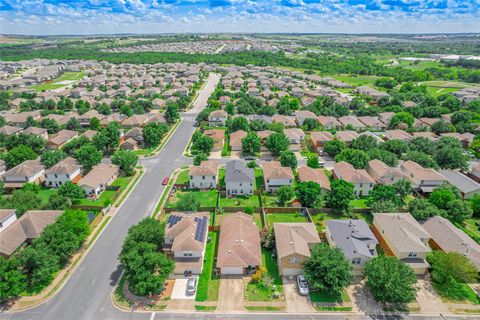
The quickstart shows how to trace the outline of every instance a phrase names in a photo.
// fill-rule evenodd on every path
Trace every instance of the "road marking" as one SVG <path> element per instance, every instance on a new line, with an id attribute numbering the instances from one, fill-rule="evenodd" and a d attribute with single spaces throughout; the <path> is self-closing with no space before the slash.
<path id="1" fill-rule="evenodd" d="M 155 318 L 155 314 L 156 314 L 154 311 L 151 315 L 150 320 L 153 320 Z"/>

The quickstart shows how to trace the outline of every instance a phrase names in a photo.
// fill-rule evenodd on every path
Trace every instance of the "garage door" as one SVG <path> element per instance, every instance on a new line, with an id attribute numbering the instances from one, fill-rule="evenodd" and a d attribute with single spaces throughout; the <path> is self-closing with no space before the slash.
<path id="1" fill-rule="evenodd" d="M 301 274 L 303 274 L 303 270 L 302 269 L 292 268 L 287 268 L 283 269 L 282 275 L 287 276 L 295 276 Z"/>
<path id="2" fill-rule="evenodd" d="M 243 268 L 241 267 L 222 267 L 221 270 L 221 274 L 226 275 L 239 275 L 243 274 Z"/>

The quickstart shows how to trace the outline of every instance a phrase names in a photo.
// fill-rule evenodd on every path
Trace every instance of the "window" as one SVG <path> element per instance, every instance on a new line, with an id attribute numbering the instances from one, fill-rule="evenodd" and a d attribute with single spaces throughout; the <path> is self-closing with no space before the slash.
<path id="1" fill-rule="evenodd" d="M 243 184 L 241 183 L 239 183 L 239 186 L 243 186 Z"/>
<path id="2" fill-rule="evenodd" d="M 363 183 L 360 183 L 360 187 L 363 187 Z"/>
<path id="3" fill-rule="evenodd" d="M 205 180 L 205 176 L 202 176 L 202 180 Z"/>
<path id="4" fill-rule="evenodd" d="M 270 179 L 267 179 L 267 183 L 270 183 Z"/>
<path id="5" fill-rule="evenodd" d="M 361 262 L 361 258 L 360 258 L 356 257 L 358 258 L 353 258 L 352 260 L 352 264 L 360 264 Z"/>
<path id="6" fill-rule="evenodd" d="M 298 258 L 295 256 L 294 256 L 290 258 L 290 263 L 295 264 L 298 262 Z"/>
<path id="7" fill-rule="evenodd" d="M 417 257 L 417 253 L 415 252 L 409 252 L 408 257 Z"/>
<path id="8" fill-rule="evenodd" d="M 57 178 L 58 178 L 57 174 L 54 174 L 54 177 Z"/>

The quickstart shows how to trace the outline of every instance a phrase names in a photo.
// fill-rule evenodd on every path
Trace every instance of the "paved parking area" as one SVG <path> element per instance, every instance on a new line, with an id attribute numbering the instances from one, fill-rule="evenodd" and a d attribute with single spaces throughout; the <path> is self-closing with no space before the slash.
<path id="1" fill-rule="evenodd" d="M 311 312 L 316 312 L 310 300 L 309 296 L 301 296 L 298 292 L 296 286 L 296 282 L 295 277 L 285 277 L 284 275 L 283 279 L 283 285 L 286 303 L 286 311 L 294 313 Z"/>
<path id="2" fill-rule="evenodd" d="M 186 287 L 188 279 L 175 279 L 175 284 L 174 282 L 173 290 L 171 295 L 171 299 L 182 299 L 191 300 L 195 299 L 195 295 L 187 296 L 186 293 Z M 198 280 L 197 283 L 198 285 Z"/>

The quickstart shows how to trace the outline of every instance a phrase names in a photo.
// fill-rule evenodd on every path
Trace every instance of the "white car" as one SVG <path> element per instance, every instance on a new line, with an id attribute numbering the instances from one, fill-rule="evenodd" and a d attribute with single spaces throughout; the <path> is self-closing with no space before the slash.
<path id="1" fill-rule="evenodd" d="M 299 275 L 296 279 L 297 283 L 297 288 L 299 292 L 299 294 L 305 296 L 309 294 L 309 290 L 308 285 L 303 275 Z"/>
<path id="2" fill-rule="evenodd" d="M 196 291 L 196 288 L 197 278 L 189 278 L 187 282 L 186 290 L 186 294 L 192 296 L 190 295 L 194 295 Z"/>

